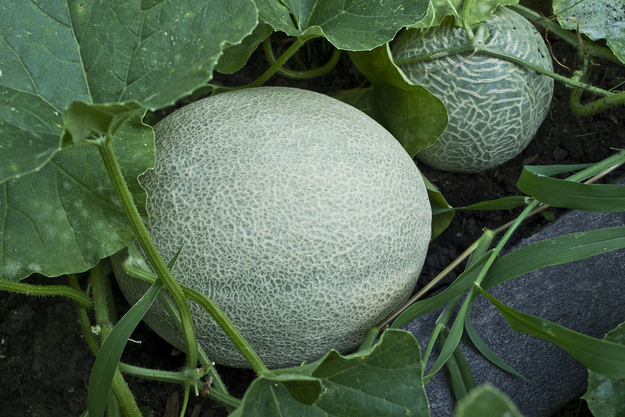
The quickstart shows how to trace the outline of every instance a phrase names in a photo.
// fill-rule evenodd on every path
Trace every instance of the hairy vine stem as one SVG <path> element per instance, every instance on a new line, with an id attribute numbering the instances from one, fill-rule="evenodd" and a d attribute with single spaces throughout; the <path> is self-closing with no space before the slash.
<path id="1" fill-rule="evenodd" d="M 574 89 L 570 96 L 569 105 L 573 113 L 579 116 L 588 116 L 606 110 L 611 107 L 625 103 L 625 92 L 621 92 L 608 97 L 601 98 L 590 103 L 582 105 L 580 101 L 583 90 L 579 89 Z M 585 59 L 584 66 L 580 78 L 580 82 L 587 82 L 590 77 L 593 68 L 588 59 Z"/>
<path id="2" fill-rule="evenodd" d="M 334 48 L 333 52 L 329 60 L 323 65 L 316 68 L 305 70 L 293 70 L 282 67 L 278 68 L 276 72 L 281 75 L 287 78 L 299 80 L 312 78 L 327 74 L 328 73 L 335 68 L 339 61 L 341 56 L 341 50 Z M 263 41 L 263 49 L 267 60 L 272 67 L 276 63 L 276 59 L 273 53 L 270 36 Z"/>
<path id="3" fill-rule="evenodd" d="M 170 293 L 179 311 L 183 327 L 183 332 L 187 347 L 187 366 L 191 369 L 196 368 L 198 361 L 197 341 L 188 304 L 180 286 L 173 277 L 152 241 L 139 213 L 123 176 L 112 146 L 112 136 L 108 135 L 88 142 L 98 147 L 108 174 L 120 199 L 125 212 L 138 239 L 155 271 L 162 280 L 165 287 Z"/>
<path id="4" fill-rule="evenodd" d="M 610 92 L 596 87 L 590 86 L 582 82 L 562 76 L 510 54 L 500 51 L 494 50 L 484 46 L 467 45 L 437 51 L 433 53 L 402 59 L 394 60 L 395 64 L 399 66 L 409 64 L 432 60 L 455 54 L 470 53 L 482 53 L 526 67 L 570 86 L 588 91 L 597 95 L 605 97 L 617 96 Z M 612 99 L 610 102 L 619 101 Z"/>
<path id="5" fill-rule="evenodd" d="M 524 60 L 510 54 L 485 47 L 475 48 L 478 52 L 509 61 L 519 65 L 524 66 L 544 75 L 548 76 L 567 85 L 585 90 L 600 96 L 607 97 L 614 95 L 615 94 L 607 91 L 560 75 Z"/>
<path id="6" fill-rule="evenodd" d="M 185 286 L 181 286 L 184 296 L 191 301 L 200 305 L 210 314 L 241 354 L 247 361 L 257 374 L 261 374 L 267 372 L 267 368 L 255 351 L 251 347 L 238 330 L 222 310 L 210 299 L 197 291 Z M 152 283 L 157 279 L 156 275 L 148 271 L 129 265 L 124 265 L 124 269 L 131 275 L 147 282 Z"/>
<path id="7" fill-rule="evenodd" d="M 446 49 L 427 54 L 402 59 L 394 60 L 395 64 L 399 66 L 437 59 L 452 55 L 470 53 L 471 55 L 481 53 L 514 63 L 528 68 L 574 88 L 570 103 L 572 111 L 577 115 L 584 116 L 595 114 L 611 107 L 625 104 L 625 92 L 614 93 L 587 84 L 588 76 L 583 76 L 578 79 L 565 77 L 507 53 L 489 48 L 482 42 L 478 42 L 479 36 L 475 36 L 472 30 L 467 30 L 466 25 L 464 27 L 469 42 L 465 45 Z M 603 47 L 588 41 L 584 41 L 567 30 L 561 28 L 556 22 L 549 29 L 578 49 L 585 59 L 585 67 L 588 62 L 588 55 L 611 60 L 619 64 L 623 64 L 612 52 L 609 48 Z M 510 7 L 526 18 L 546 27 L 550 24 L 550 19 L 545 18 L 527 8 L 516 5 Z M 602 98 L 585 105 L 579 103 L 582 91 L 588 91 Z M 463 11 L 463 18 L 466 14 L 467 2 Z"/>
<path id="8" fill-rule="evenodd" d="M 238 88 L 250 88 L 262 86 L 267 81 L 281 68 L 282 68 L 287 61 L 301 48 L 301 46 L 309 40 L 319 36 L 317 33 L 297 36 L 293 43 L 262 75 L 250 84 Z"/>
<path id="9" fill-rule="evenodd" d="M 264 73 L 251 83 L 241 86 L 223 86 L 210 83 L 194 91 L 190 97 L 190 101 L 195 101 L 205 95 L 243 89 L 259 87 L 263 85 L 277 72 L 281 69 L 284 65 L 301 47 L 305 43 L 309 40 L 321 36 L 319 33 L 314 32 L 296 37 L 293 43 L 278 59 L 276 59 Z M 331 64 L 332 60 L 326 65 Z"/>
<path id="10" fill-rule="evenodd" d="M 474 33 L 470 25 L 467 24 L 469 12 L 473 1 L 471 0 L 465 0 L 463 5 L 462 14 L 462 18 L 461 20 L 469 43 L 472 44 L 474 43 L 475 37 Z"/>
<path id="11" fill-rule="evenodd" d="M 71 288 L 64 285 L 36 285 L 19 282 L 16 282 L 0 279 L 0 290 L 34 296 L 61 296 L 69 298 L 73 300 L 78 304 L 86 308 L 93 308 L 93 301 L 83 292 L 79 289 Z"/>
<path id="12" fill-rule="evenodd" d="M 120 371 L 125 374 L 144 379 L 180 384 L 188 378 L 185 371 L 176 372 L 159 370 L 148 369 L 120 362 L 119 367 Z M 227 405 L 237 408 L 241 405 L 241 401 L 238 399 L 217 390 L 209 390 L 208 396 L 213 399 Z"/>
<path id="13" fill-rule="evenodd" d="M 76 308 L 80 326 L 86 341 L 95 356 L 98 353 L 100 346 L 93 334 L 90 321 L 87 310 L 87 307 L 76 301 Z M 70 287 L 77 291 L 81 291 L 80 285 L 77 276 L 74 274 L 69 274 L 68 279 Z"/>

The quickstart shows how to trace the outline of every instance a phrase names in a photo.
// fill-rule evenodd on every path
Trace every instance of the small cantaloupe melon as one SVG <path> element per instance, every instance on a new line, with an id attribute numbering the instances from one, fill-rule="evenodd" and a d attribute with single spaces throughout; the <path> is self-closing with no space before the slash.
<path id="1" fill-rule="evenodd" d="M 516 64 L 478 52 L 448 55 L 420 63 L 400 65 L 400 68 L 413 83 L 423 86 L 444 103 L 449 115 L 447 128 L 434 144 L 417 154 L 417 158 L 428 165 L 441 170 L 468 173 L 478 172 L 495 167 L 516 156 L 529 144 L 548 112 L 553 93 L 553 79 Z M 548 70 L 553 70 L 550 54 L 543 40 L 531 23 L 515 12 L 500 6 L 485 23 L 490 35 L 486 42 L 488 48 L 505 52 Z M 435 53 L 451 48 L 466 45 L 467 41 L 464 29 L 453 25 L 453 20 L 448 19 L 439 26 L 428 29 L 413 29 L 405 31 L 396 38 L 392 48 L 394 60 Z"/>
<path id="2" fill-rule="evenodd" d="M 225 93 L 193 103 L 175 112 L 155 126 L 157 159 L 155 168 L 139 178 L 147 190 L 151 237 L 166 261 L 185 245 L 172 271 L 178 281 L 207 295 L 220 306 L 270 368 L 291 366 L 318 359 L 332 348 L 344 353 L 358 347 L 369 328 L 404 302 L 413 290 L 422 267 L 430 237 L 431 212 L 424 183 L 414 163 L 394 137 L 364 113 L 337 100 L 309 91 L 278 87 L 266 87 Z M 199 342 L 213 362 L 236 367 L 247 367 L 246 362 L 205 310 L 192 303 L 191 307 Z M 156 302 L 144 318 L 150 327 L 175 346 L 184 350 L 185 342 L 166 315 L 163 307 Z M 135 302 L 146 289 L 145 284 L 124 274 L 118 254 L 115 270 L 119 285 L 130 302 Z"/>

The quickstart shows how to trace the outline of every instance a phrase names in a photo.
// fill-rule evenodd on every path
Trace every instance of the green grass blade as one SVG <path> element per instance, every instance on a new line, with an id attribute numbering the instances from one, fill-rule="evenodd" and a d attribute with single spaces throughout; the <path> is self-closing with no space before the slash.
<path id="1" fill-rule="evenodd" d="M 462 297 L 462 294 L 459 294 L 447 303 L 443 311 L 436 320 L 434 328 L 426 346 L 425 350 L 423 354 L 423 363 L 428 364 L 429 356 L 434 346 L 436 340 L 440 339 L 439 334 L 446 326 L 447 323 L 450 319 L 457 307 Z"/>
<path id="2" fill-rule="evenodd" d="M 480 259 L 490 248 L 494 238 L 494 234 L 492 230 L 486 229 L 480 238 L 478 239 L 476 248 L 469 256 L 466 269 L 470 267 Z"/>
<path id="3" fill-rule="evenodd" d="M 465 329 L 471 341 L 481 354 L 492 363 L 502 369 L 512 374 L 525 380 L 527 379 L 506 363 L 489 348 L 476 331 L 470 319 L 470 307 L 465 318 Z"/>
<path id="4" fill-rule="evenodd" d="M 449 287 L 439 294 L 430 298 L 416 302 L 395 319 L 390 328 L 399 328 L 404 325 L 423 315 L 433 311 L 439 307 L 447 303 L 455 297 L 463 293 L 470 288 L 480 272 L 480 267 L 490 256 L 493 250 L 490 250 L 482 256 L 472 265 L 463 272 Z"/>
<path id="5" fill-rule="evenodd" d="M 513 330 L 529 334 L 555 344 L 570 354 L 591 371 L 615 378 L 625 378 L 625 346 L 620 344 L 601 339 L 594 338 L 574 331 L 557 324 L 526 313 L 520 312 L 505 305 L 486 291 L 479 287 L 475 287 L 483 295 L 497 308 Z"/>
<path id="6" fill-rule="evenodd" d="M 448 208 L 439 207 L 435 210 L 433 205 L 433 214 L 442 214 L 450 211 L 463 210 L 507 210 L 527 205 L 531 198 L 524 196 L 510 196 L 498 199 L 485 201 L 462 207 L 446 207 Z"/>
<path id="7" fill-rule="evenodd" d="M 476 331 L 471 321 L 471 305 L 476 297 L 475 292 L 469 302 L 470 303 L 464 321 L 464 326 L 468 336 L 474 345 L 483 356 L 491 362 L 502 369 L 524 379 L 524 377 L 507 364 L 490 349 L 481 338 Z M 483 255 L 488 249 L 494 237 L 494 233 L 487 229 L 481 238 L 478 246 L 468 259 L 468 265 L 472 265 L 479 256 Z M 468 364 L 466 366 L 468 369 Z"/>
<path id="8" fill-rule="evenodd" d="M 546 266 L 550 266 L 579 260 L 614 250 L 625 248 L 625 226 L 601 229 L 560 236 L 534 243 L 496 260 L 488 272 L 482 286 L 483 289 L 487 290 L 508 280 Z M 465 327 L 470 338 L 476 347 L 485 357 L 498 366 L 505 370 L 523 378 L 520 374 L 500 359 L 481 339 L 471 324 L 469 312 L 465 318 Z"/>
<path id="9" fill-rule="evenodd" d="M 482 284 L 482 288 L 487 290 L 512 278 L 528 273 L 546 266 L 556 265 L 579 260 L 611 251 L 625 248 L 625 226 L 615 227 L 568 234 L 537 242 L 517 250 L 496 260 L 488 272 Z"/>
<path id="10" fill-rule="evenodd" d="M 106 406 L 108 395 L 115 371 L 123 351 L 130 336 L 149 308 L 159 292 L 162 286 L 162 282 L 158 279 L 144 295 L 120 320 L 106 339 L 102 345 L 96 358 L 89 381 L 88 402 L 89 415 L 92 417 L 103 417 Z"/>
<path id="11" fill-rule="evenodd" d="M 533 166 L 526 166 L 525 168 L 534 173 L 545 176 L 552 176 L 569 172 L 583 170 L 592 167 L 594 164 L 587 163 L 589 164 L 560 165 Z M 586 178 L 593 175 L 589 174 Z"/>
<path id="12" fill-rule="evenodd" d="M 456 400 L 458 401 L 466 397 L 469 391 L 477 386 L 476 382 L 469 365 L 464 354 L 460 348 L 456 347 L 452 356 L 446 364 L 450 374 L 453 389 Z M 442 346 L 445 344 L 450 330 L 444 325 L 439 336 L 439 342 Z"/>
<path id="13" fill-rule="evenodd" d="M 464 381 L 460 372 L 459 368 L 454 359 L 454 355 L 446 362 L 446 366 L 449 372 L 450 378 L 452 384 L 452 388 L 456 401 L 467 396 L 468 390 L 464 383 Z M 444 346 L 446 339 L 445 335 L 441 332 L 438 336 L 438 339 L 440 346 Z M 454 353 L 459 349 L 458 346 L 454 352 Z"/>
<path id="14" fill-rule="evenodd" d="M 524 170 L 516 186 L 523 192 L 546 204 L 556 207 L 562 207 L 586 211 L 605 212 L 618 212 L 625 211 L 625 185 L 593 184 L 584 184 L 546 177 Z"/>
<path id="15" fill-rule="evenodd" d="M 512 209 L 517 207 L 526 206 L 531 199 L 526 196 L 510 196 L 503 198 L 481 202 L 460 208 L 456 208 L 456 210 L 507 210 Z"/>
<path id="16" fill-rule="evenodd" d="M 464 327 L 464 320 L 469 309 L 474 290 L 473 288 L 472 288 L 459 311 L 455 319 L 450 331 L 438 357 L 424 380 L 427 381 L 437 373 L 452 356 L 459 343 L 463 333 Z"/>
<path id="17" fill-rule="evenodd" d="M 625 211 L 625 185 L 603 184 L 583 184 L 570 180 L 562 180 L 549 177 L 558 171 L 559 166 L 553 167 L 541 167 L 525 166 L 517 183 L 518 189 L 543 203 L 556 207 L 563 207 L 585 211 L 608 212 L 620 212 Z M 578 180 L 623 162 L 625 158 L 625 152 L 621 152 L 575 175 Z"/>
<path id="18" fill-rule="evenodd" d="M 358 353 L 366 349 L 368 349 L 372 347 L 378 338 L 379 334 L 380 336 L 380 331 L 378 327 L 374 326 L 375 327 L 370 328 L 365 336 L 365 338 L 361 344 L 358 349 Z"/>
<path id="19" fill-rule="evenodd" d="M 167 268 L 170 270 L 172 269 L 182 250 L 184 246 L 184 244 L 183 244 L 174 255 L 167 264 Z"/>

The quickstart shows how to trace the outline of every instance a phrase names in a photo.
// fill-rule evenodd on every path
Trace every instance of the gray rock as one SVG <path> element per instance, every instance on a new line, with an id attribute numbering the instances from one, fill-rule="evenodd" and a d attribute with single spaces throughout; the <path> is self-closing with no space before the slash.
<path id="1" fill-rule="evenodd" d="M 460 345 L 479 384 L 488 382 L 496 386 L 510 397 L 526 417 L 546 417 L 583 392 L 587 384 L 588 371 L 569 354 L 552 344 L 532 336 L 513 331 L 499 313 L 483 296 L 473 303 L 472 320 L 478 333 L 495 353 L 529 380 L 525 381 L 500 369 L 481 356 L 465 335 Z M 535 315 L 588 335 L 600 338 L 625 320 L 623 301 L 625 297 L 625 250 L 618 250 L 571 263 L 544 268 L 509 281 L 489 291 L 505 304 L 520 311 Z M 535 235 L 521 243 L 517 249 L 540 240 L 581 231 L 625 225 L 625 213 L 595 213 L 571 211 Z M 455 400 L 447 372 L 445 367 L 426 386 L 433 417 L 452 415 Z M 431 334 L 434 322 L 441 310 L 437 310 L 410 323 L 403 328 L 412 332 L 423 347 Z"/>

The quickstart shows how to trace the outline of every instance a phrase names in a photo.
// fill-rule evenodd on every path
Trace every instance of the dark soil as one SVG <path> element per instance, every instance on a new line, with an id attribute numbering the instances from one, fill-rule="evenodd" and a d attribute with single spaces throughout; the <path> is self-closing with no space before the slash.
<path id="1" fill-rule="evenodd" d="M 63 298 L 39 298 L 2 292 L 0 298 L 0 417 L 47 416 L 79 416 L 86 407 L 87 385 L 94 358 L 81 333 L 73 303 Z M 568 107 L 569 89 L 557 83 L 551 111 L 533 141 L 522 154 L 502 166 L 477 174 L 459 174 L 447 173 L 420 166 L 425 175 L 438 187 L 451 205 L 457 207 L 519 193 L 514 185 L 524 165 L 570 164 L 599 161 L 614 153 L 613 148 L 625 148 L 625 111 L 622 106 L 591 117 L 584 118 L 573 116 Z M 424 284 L 437 274 L 482 234 L 482 228 L 495 228 L 515 218 L 519 210 L 489 212 L 458 212 L 450 227 L 432 243 L 424 271 L 419 283 Z M 178 370 L 184 365 L 184 356 L 141 324 L 131 338 L 139 343 L 129 343 L 123 358 L 126 363 L 166 370 Z M 361 86 L 365 81 L 345 54 L 332 74 L 298 83 L 275 75 L 268 85 L 294 86 L 329 94 Z M 127 378 L 139 405 L 149 407 L 153 416 L 176 416 L 178 412 L 166 411 L 167 403 L 177 411 L 177 401 L 182 401 L 182 390 L 179 386 Z M 625 81 L 625 69 L 609 62 L 597 62 L 592 83 L 607 90 Z M 218 76 L 215 81 L 235 85 L 249 83 L 267 67 L 262 54 L 257 50 L 245 72 L 231 77 Z M 218 368 L 232 394 L 240 397 L 254 376 L 250 371 Z M 210 400 L 193 396 L 186 415 L 198 417 L 221 416 L 226 412 Z M 288 65 L 305 67 L 314 62 L 325 62 L 324 48 L 321 43 L 312 43 L 310 47 L 306 46 L 300 55 L 301 63 Z M 561 41 L 552 38 L 554 54 L 560 62 L 575 69 L 576 63 L 572 48 Z M 542 216 L 536 216 L 525 223 L 516 235 L 516 240 L 529 236 L 549 222 Z M 34 276 L 24 281 L 35 284 L 66 284 L 66 279 Z M 276 40 L 273 45 L 277 51 L 284 47 Z M 567 76 L 567 70 L 560 67 L 559 72 Z M 125 303 L 114 287 L 121 305 Z M 553 210 L 559 216 L 563 210 Z"/>

